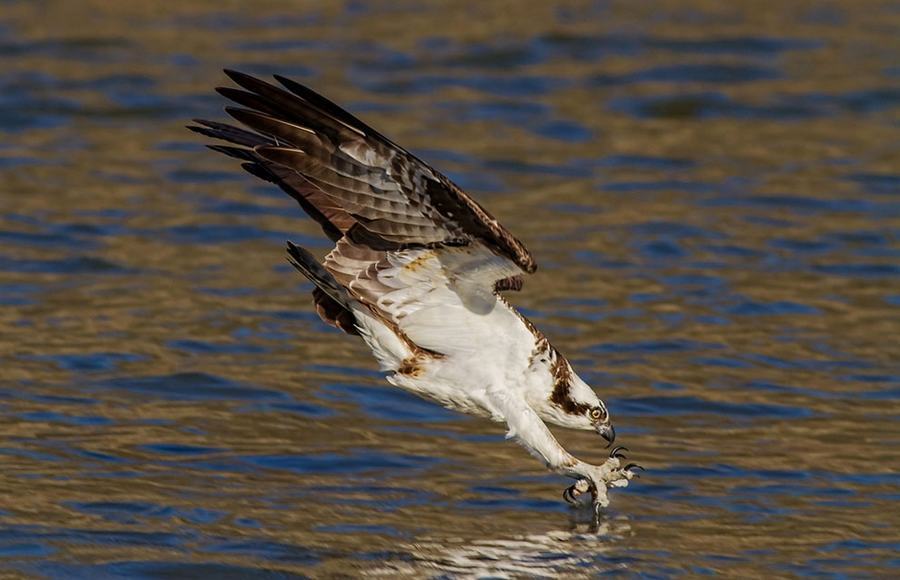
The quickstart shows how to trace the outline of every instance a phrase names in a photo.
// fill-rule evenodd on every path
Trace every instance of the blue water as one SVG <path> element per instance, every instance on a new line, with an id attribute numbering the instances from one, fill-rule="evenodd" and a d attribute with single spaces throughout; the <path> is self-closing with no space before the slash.
<path id="1" fill-rule="evenodd" d="M 894 576 L 898 563 L 898 460 L 900 215 L 898 47 L 900 12 L 880 1 L 828 6 L 680 3 L 478 5 L 455 10 L 435 4 L 349 3 L 343 6 L 187 2 L 84 6 L 61 2 L 3 2 L 0 26 L 0 571 L 14 575 L 63 578 L 330 577 L 519 577 L 563 575 Z M 567 482 L 547 472 L 492 424 L 445 410 L 386 385 L 361 343 L 324 325 L 312 310 L 308 286 L 283 259 L 286 238 L 324 254 L 328 243 L 277 188 L 255 181 L 182 128 L 192 117 L 223 118 L 216 93 L 225 66 L 261 75 L 286 74 L 320 89 L 438 167 L 490 208 L 534 253 L 541 268 L 512 300 L 547 333 L 609 405 L 621 441 L 648 471 L 626 489 L 613 491 L 611 507 L 596 524 L 560 499 Z M 605 453 L 594 435 L 556 431 L 562 442 L 585 460 L 601 461 Z"/>

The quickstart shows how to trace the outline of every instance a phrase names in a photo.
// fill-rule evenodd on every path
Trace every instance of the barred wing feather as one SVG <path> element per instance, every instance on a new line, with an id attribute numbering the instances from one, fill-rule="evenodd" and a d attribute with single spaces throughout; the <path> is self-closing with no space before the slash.
<path id="1" fill-rule="evenodd" d="M 276 76 L 281 87 L 233 70 L 225 73 L 242 88 L 216 89 L 241 107 L 226 107 L 226 111 L 244 127 L 199 120 L 192 130 L 229 143 L 210 147 L 244 162 L 245 170 L 276 184 L 296 199 L 337 245 L 324 261 L 324 267 L 351 295 L 420 346 L 441 352 L 440 339 L 422 330 L 442 319 L 446 327 L 450 310 L 460 308 L 476 314 L 492 307 L 499 289 L 519 289 L 523 273 L 532 273 L 537 267 L 529 251 L 489 213 L 442 174 L 338 106 L 299 83 Z M 316 295 L 319 312 L 334 308 L 327 293 Z"/>

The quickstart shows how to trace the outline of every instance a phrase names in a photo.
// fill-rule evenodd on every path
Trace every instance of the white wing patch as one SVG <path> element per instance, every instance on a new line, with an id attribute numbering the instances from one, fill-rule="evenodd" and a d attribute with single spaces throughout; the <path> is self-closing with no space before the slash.
<path id="1" fill-rule="evenodd" d="M 353 295 L 376 309 L 392 322 L 415 344 L 423 348 L 444 354 L 470 353 L 479 348 L 477 339 L 488 336 L 497 329 L 491 328 L 489 318 L 499 302 L 493 292 L 493 284 L 497 279 L 520 273 L 519 268 L 508 260 L 497 256 L 479 244 L 462 247 L 444 247 L 436 249 L 413 249 L 382 253 L 375 262 L 372 254 L 355 255 L 349 246 L 343 253 L 340 242 L 336 251 L 329 255 L 325 265 L 339 278 L 346 277 L 344 283 Z"/>

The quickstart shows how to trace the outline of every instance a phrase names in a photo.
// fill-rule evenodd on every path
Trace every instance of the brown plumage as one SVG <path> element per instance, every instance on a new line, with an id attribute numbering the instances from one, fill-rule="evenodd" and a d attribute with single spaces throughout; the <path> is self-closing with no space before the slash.
<path id="1" fill-rule="evenodd" d="M 217 91 L 242 107 L 226 107 L 227 113 L 248 129 L 202 119 L 189 128 L 204 135 L 225 141 L 231 145 L 209 145 L 212 149 L 241 160 L 246 171 L 275 184 L 295 199 L 336 245 L 325 261 L 324 267 L 339 284 L 349 288 L 351 280 L 366 280 L 366 269 L 378 268 L 388 250 L 480 244 L 517 265 L 526 274 L 537 268 L 529 251 L 480 205 L 439 172 L 335 104 L 296 82 L 276 75 L 280 87 L 239 72 L 224 71 L 240 88 L 220 87 Z M 339 302 L 322 292 L 314 295 L 317 313 L 328 323 L 353 333 L 352 316 Z M 360 281 L 350 292 L 382 318 L 386 318 Z M 495 291 L 521 289 L 522 277 L 515 276 L 496 282 Z"/>
<path id="2" fill-rule="evenodd" d="M 553 390 L 550 398 L 551 402 L 559 407 L 568 414 L 575 415 L 579 415 L 588 411 L 591 407 L 590 405 L 578 402 L 574 400 L 570 393 L 572 377 L 572 372 L 568 361 L 559 353 L 549 347 L 552 352 L 552 358 L 551 373 L 554 381 L 553 386 Z"/>

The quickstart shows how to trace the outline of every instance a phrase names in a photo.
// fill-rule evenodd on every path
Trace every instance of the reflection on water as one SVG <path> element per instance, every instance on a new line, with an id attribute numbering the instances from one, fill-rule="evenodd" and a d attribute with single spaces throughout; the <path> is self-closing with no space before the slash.
<path id="1" fill-rule="evenodd" d="M 499 539 L 479 538 L 470 542 L 461 542 L 455 538 L 431 539 L 427 537 L 418 538 L 415 545 L 408 547 L 413 555 L 409 561 L 389 560 L 369 573 L 374 576 L 395 577 L 419 577 L 425 569 L 436 575 L 444 574 L 472 577 L 553 577 L 563 570 L 569 575 L 575 575 L 579 572 L 586 575 L 629 570 L 628 560 L 614 557 L 613 544 L 633 535 L 625 517 L 618 521 L 604 521 L 586 531 L 555 530 L 547 532 Z"/>
<path id="2" fill-rule="evenodd" d="M 804 574 L 890 575 L 898 548 L 897 489 L 898 293 L 898 12 L 889 2 L 827 3 L 529 3 L 511 11 L 503 2 L 453 9 L 442 4 L 349 3 L 286 7 L 282 2 L 90 2 L 3 2 L 0 21 L 0 559 L 10 573 L 65 577 L 302 577 L 364 572 L 373 576 L 582 575 L 627 571 L 653 575 L 723 573 L 741 577 Z M 253 73 L 297 75 L 440 167 L 485 202 L 534 251 L 542 268 L 516 299 L 602 394 L 617 418 L 620 439 L 649 471 L 636 485 L 618 491 L 597 530 L 560 500 L 563 482 L 505 440 L 499 426 L 451 413 L 385 385 L 362 346 L 324 326 L 310 309 L 307 287 L 280 255 L 285 238 L 324 251 L 324 241 L 287 198 L 204 149 L 182 126 L 192 117 L 217 117 L 224 65 Z M 558 432 L 564 443 L 589 459 L 603 454 L 590 434 Z"/>

